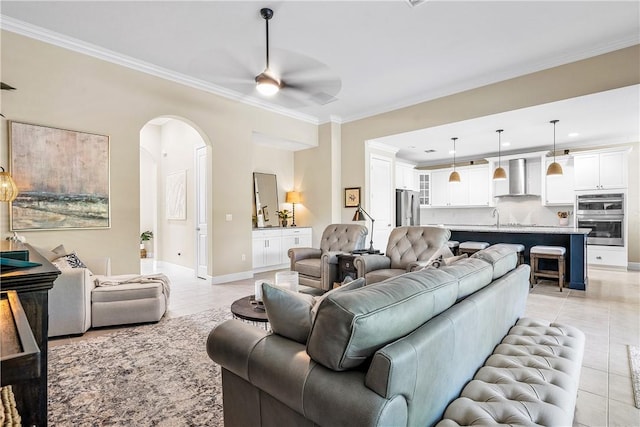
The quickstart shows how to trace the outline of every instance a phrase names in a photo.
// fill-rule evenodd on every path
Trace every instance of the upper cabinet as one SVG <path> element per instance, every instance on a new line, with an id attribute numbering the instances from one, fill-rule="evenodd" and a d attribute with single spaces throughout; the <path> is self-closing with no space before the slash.
<path id="1" fill-rule="evenodd" d="M 431 172 L 421 171 L 418 174 L 420 206 L 423 207 L 427 207 L 431 205 Z"/>
<path id="2" fill-rule="evenodd" d="M 451 168 L 435 170 L 431 172 L 431 207 L 454 207 L 489 206 L 489 165 L 478 165 L 480 166 L 461 167 L 456 169 L 459 174 L 461 179 L 459 183 L 449 183 L 448 178 L 453 169 Z"/>
<path id="3" fill-rule="evenodd" d="M 553 162 L 553 158 L 543 157 L 544 164 L 544 168 L 542 168 L 543 182 L 542 205 L 571 205 L 575 202 L 574 183 L 574 159 L 568 156 L 566 157 L 557 157 L 556 162 L 560 164 L 563 170 L 563 175 L 558 175 L 546 176 L 546 171 L 549 165 Z"/>
<path id="4" fill-rule="evenodd" d="M 628 173 L 627 150 L 619 151 L 593 152 L 585 154 L 574 154 L 575 182 L 575 190 L 590 190 L 627 188 Z"/>
<path id="5" fill-rule="evenodd" d="M 416 170 L 414 165 L 397 161 L 395 163 L 395 189 L 404 189 L 416 191 L 419 191 L 418 174 Z"/>

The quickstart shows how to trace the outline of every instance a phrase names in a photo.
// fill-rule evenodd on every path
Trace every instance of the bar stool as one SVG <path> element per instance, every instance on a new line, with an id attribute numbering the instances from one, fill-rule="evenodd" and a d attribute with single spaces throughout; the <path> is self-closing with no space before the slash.
<path id="1" fill-rule="evenodd" d="M 450 240 L 446 242 L 449 248 L 454 255 L 458 255 L 459 242 L 457 241 Z"/>
<path id="2" fill-rule="evenodd" d="M 525 246 L 522 244 L 518 244 L 502 243 L 501 245 L 505 247 L 508 247 L 517 253 L 518 258 L 517 265 L 518 266 L 524 263 L 524 254 Z"/>
<path id="3" fill-rule="evenodd" d="M 531 286 L 537 283 L 537 277 L 558 278 L 560 290 L 561 293 L 564 285 L 565 265 L 565 258 L 566 248 L 557 246 L 533 246 L 530 250 L 531 276 Z M 539 267 L 539 259 L 557 260 L 558 264 L 558 270 L 541 270 Z"/>
<path id="4" fill-rule="evenodd" d="M 487 242 L 467 241 L 459 244 L 459 253 L 462 254 L 467 253 L 465 254 L 471 255 L 476 252 L 483 249 L 487 248 L 490 244 Z"/>

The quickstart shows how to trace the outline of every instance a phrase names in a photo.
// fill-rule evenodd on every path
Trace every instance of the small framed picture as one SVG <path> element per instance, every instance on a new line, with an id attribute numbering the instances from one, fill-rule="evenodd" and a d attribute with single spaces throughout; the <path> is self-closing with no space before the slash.
<path id="1" fill-rule="evenodd" d="M 350 207 L 357 207 L 360 203 L 360 195 L 361 187 L 354 187 L 350 188 L 345 188 L 345 202 L 344 206 L 347 208 Z"/>

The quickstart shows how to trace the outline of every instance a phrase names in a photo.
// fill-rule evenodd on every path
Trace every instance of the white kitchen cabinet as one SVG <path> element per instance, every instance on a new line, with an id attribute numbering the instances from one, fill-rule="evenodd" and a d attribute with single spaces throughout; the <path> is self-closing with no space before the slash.
<path id="1" fill-rule="evenodd" d="M 575 185 L 575 190 L 590 190 L 626 188 L 628 176 L 627 155 L 627 150 L 623 151 L 612 151 L 581 154 L 574 155 Z"/>
<path id="2" fill-rule="evenodd" d="M 454 207 L 485 206 L 489 206 L 489 169 L 488 165 L 479 165 L 481 166 L 460 167 L 455 169 L 460 174 L 461 180 L 459 183 L 449 183 L 448 178 L 453 169 L 451 168 L 435 170 L 431 172 L 431 207 Z"/>
<path id="3" fill-rule="evenodd" d="M 558 175 L 546 176 L 546 171 L 549 165 L 553 162 L 553 158 L 544 158 L 545 161 L 543 171 L 544 192 L 542 196 L 543 205 L 573 205 L 575 201 L 574 166 L 574 162 L 572 157 L 563 157 L 561 158 L 556 158 L 556 162 L 560 164 L 563 170 L 563 175 Z"/>
<path id="4" fill-rule="evenodd" d="M 471 168 L 466 171 L 468 186 L 468 192 L 469 196 L 468 200 L 468 204 L 472 206 L 489 206 L 489 185 L 490 181 L 489 174 L 489 169 L 487 165 L 475 168 Z"/>
<path id="5" fill-rule="evenodd" d="M 431 205 L 431 173 L 422 171 L 418 173 L 420 206 L 423 207 L 427 207 Z"/>
<path id="6" fill-rule="evenodd" d="M 396 189 L 404 189 L 416 191 L 419 191 L 419 188 L 417 180 L 418 176 L 414 165 L 397 161 L 395 163 L 395 175 L 396 179 L 395 186 Z"/>
<path id="7" fill-rule="evenodd" d="M 284 267 L 289 262 L 288 253 L 289 248 L 294 247 L 311 247 L 312 243 L 312 229 L 309 227 L 297 227 L 289 228 L 254 229 L 252 233 L 252 251 L 253 269 L 258 270 L 265 271 Z"/>
<path id="8" fill-rule="evenodd" d="M 589 266 L 597 266 L 620 267 L 627 268 L 628 262 L 627 247 L 604 246 L 596 245 L 587 245 L 587 262 Z"/>

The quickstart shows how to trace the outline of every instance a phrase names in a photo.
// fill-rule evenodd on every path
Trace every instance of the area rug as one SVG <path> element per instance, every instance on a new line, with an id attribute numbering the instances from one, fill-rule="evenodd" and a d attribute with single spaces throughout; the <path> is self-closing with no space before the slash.
<path id="1" fill-rule="evenodd" d="M 56 346 L 49 349 L 48 396 L 49 426 L 206 426 L 223 426 L 222 395 L 219 366 L 209 359 L 206 350 L 206 339 L 213 326 L 232 316 L 228 309 L 215 309 L 187 316 L 162 320 L 156 324 L 130 327 L 80 342 Z"/>
<path id="2" fill-rule="evenodd" d="M 632 385 L 634 393 L 635 404 L 636 408 L 640 409 L 640 347 L 628 345 L 629 358 L 631 373 L 632 381 Z"/>

